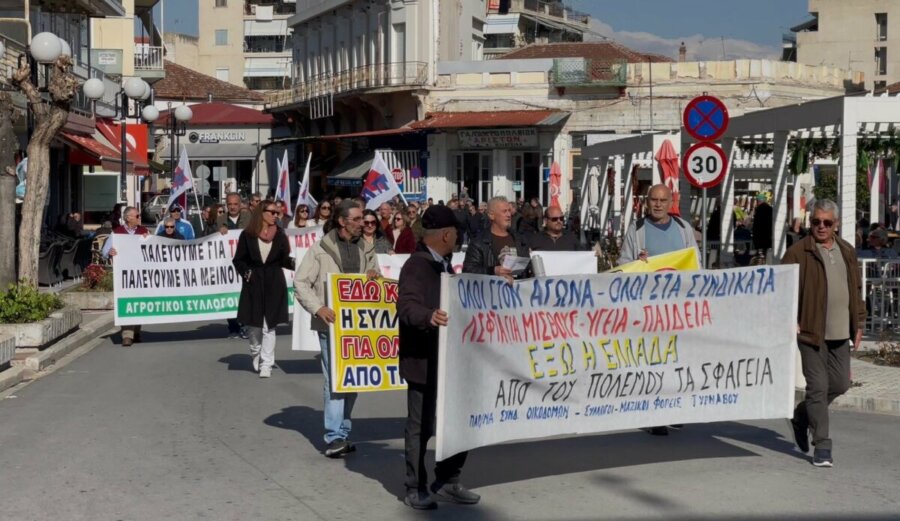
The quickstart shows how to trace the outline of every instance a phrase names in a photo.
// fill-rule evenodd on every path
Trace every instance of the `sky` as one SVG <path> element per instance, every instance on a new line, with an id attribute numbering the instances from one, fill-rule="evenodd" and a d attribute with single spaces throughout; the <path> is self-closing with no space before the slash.
<path id="1" fill-rule="evenodd" d="M 654 52 L 677 58 L 678 48 L 683 40 L 687 44 L 689 60 L 721 59 L 724 53 L 726 59 L 776 57 L 780 56 L 781 36 L 793 26 L 808 20 L 808 0 L 612 0 L 566 0 L 567 5 L 592 16 L 592 31 L 639 51 Z M 165 5 L 165 30 L 194 35 L 198 34 L 197 1 L 210 2 L 214 0 L 161 0 Z"/>

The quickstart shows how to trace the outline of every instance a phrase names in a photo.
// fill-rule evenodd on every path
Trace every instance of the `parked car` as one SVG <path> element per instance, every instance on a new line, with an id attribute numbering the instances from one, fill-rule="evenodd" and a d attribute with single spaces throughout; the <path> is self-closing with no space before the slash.
<path id="1" fill-rule="evenodd" d="M 168 207 L 169 194 L 167 194 L 154 196 L 147 204 L 143 205 L 141 219 L 142 217 L 142 222 L 154 224 L 158 222 L 161 217 Z"/>

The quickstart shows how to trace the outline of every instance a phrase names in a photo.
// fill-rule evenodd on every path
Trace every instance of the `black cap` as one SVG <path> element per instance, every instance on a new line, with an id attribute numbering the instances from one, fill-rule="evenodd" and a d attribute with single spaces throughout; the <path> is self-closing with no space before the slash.
<path id="1" fill-rule="evenodd" d="M 424 229 L 440 229 L 450 227 L 457 227 L 458 223 L 453 211 L 448 206 L 430 206 L 424 213 L 421 221 Z"/>
<path id="2" fill-rule="evenodd" d="M 183 212 L 183 210 L 181 206 L 177 204 L 173 204 L 169 209 L 170 213 L 173 212 Z"/>

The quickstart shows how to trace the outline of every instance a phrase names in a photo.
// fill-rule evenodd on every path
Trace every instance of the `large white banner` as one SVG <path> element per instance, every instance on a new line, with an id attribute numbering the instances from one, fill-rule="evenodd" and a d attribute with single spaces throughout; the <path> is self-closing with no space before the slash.
<path id="1" fill-rule="evenodd" d="M 448 311 L 451 323 L 440 331 L 436 460 L 478 447 L 516 440 L 673 424 L 791 417 L 793 409 L 798 279 L 798 266 L 761 266 L 717 271 L 582 275 L 538 278 L 509 284 L 497 277 L 446 274 L 442 282 L 442 308 Z"/>
<path id="2" fill-rule="evenodd" d="M 583 274 L 595 274 L 598 272 L 596 254 L 592 251 L 542 251 L 532 251 L 531 258 L 539 256 L 544 267 L 544 276 L 553 276 Z"/>
<path id="3" fill-rule="evenodd" d="M 174 323 L 232 318 L 236 317 L 242 282 L 232 263 L 241 230 L 231 230 L 225 235 L 217 233 L 195 240 L 181 241 L 151 235 L 146 237 L 123 234 L 112 234 L 113 247 L 118 251 L 113 263 L 114 270 L 115 325 Z M 321 227 L 286 230 L 294 256 L 302 255 L 321 233 Z M 293 305 L 293 271 L 284 270 L 288 291 L 289 305 Z"/>
<path id="4" fill-rule="evenodd" d="M 383 277 L 396 280 L 399 279 L 400 272 L 403 266 L 410 256 L 410 254 L 378 254 L 377 257 L 380 269 Z M 451 263 L 456 273 L 461 272 L 465 256 L 465 252 L 457 252 L 452 255 Z"/>
<path id="5" fill-rule="evenodd" d="M 293 307 L 292 340 L 292 351 L 310 351 L 317 352 L 321 350 L 317 332 L 311 329 L 311 315 L 297 301 Z M 301 229 L 287 230 L 292 233 L 289 237 L 294 250 L 293 254 L 295 259 L 295 271 L 299 267 L 308 250 L 323 236 L 322 225 Z M 290 280 L 289 294 L 293 295 L 293 273 Z"/>

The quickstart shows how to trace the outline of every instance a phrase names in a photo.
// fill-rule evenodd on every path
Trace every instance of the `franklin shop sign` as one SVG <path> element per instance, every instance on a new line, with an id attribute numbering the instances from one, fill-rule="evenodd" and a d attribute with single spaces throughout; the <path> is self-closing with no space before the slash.
<path id="1" fill-rule="evenodd" d="M 189 133 L 189 141 L 192 143 L 218 143 L 241 142 L 246 142 L 246 133 L 243 131 L 197 131 Z"/>

